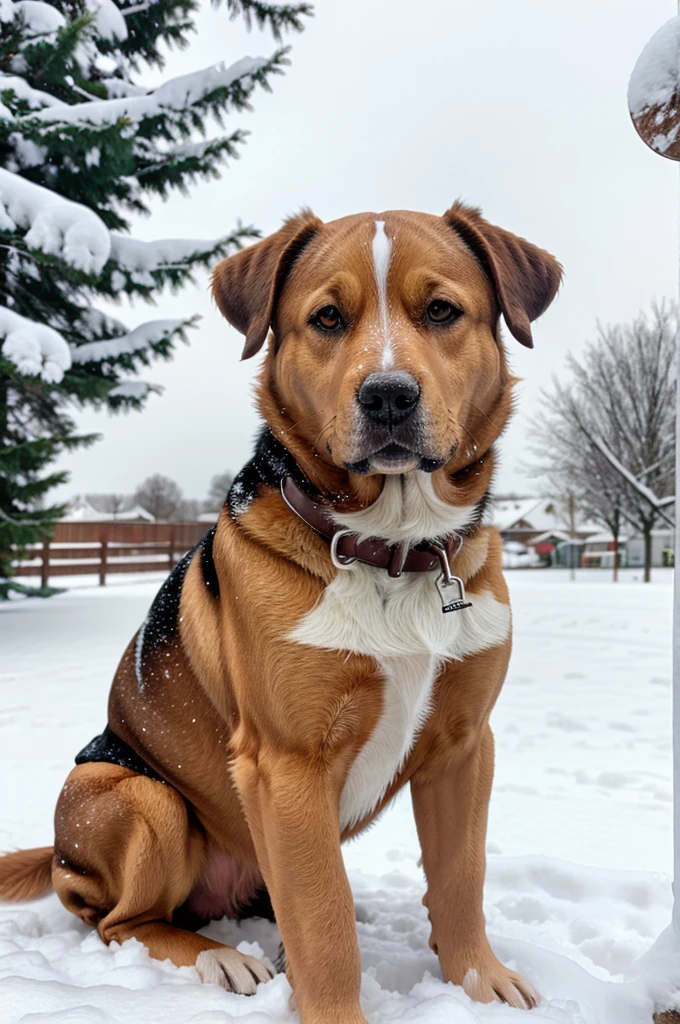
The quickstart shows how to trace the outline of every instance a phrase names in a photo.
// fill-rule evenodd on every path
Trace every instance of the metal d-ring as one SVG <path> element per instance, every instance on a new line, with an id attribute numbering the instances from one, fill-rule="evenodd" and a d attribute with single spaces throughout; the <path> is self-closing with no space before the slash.
<path id="1" fill-rule="evenodd" d="M 351 536 L 353 531 L 345 529 L 334 533 L 330 542 L 330 554 L 331 560 L 334 566 L 339 569 L 349 569 L 353 563 L 357 561 L 357 557 L 352 557 L 346 558 L 343 562 L 338 552 L 338 546 L 340 539 L 344 536 Z"/>

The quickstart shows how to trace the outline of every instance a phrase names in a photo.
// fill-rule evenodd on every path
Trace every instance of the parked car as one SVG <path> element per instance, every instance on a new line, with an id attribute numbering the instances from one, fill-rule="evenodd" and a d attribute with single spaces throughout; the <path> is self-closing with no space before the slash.
<path id="1" fill-rule="evenodd" d="M 532 568 L 542 565 L 542 560 L 535 550 L 529 548 L 517 541 L 508 541 L 503 545 L 502 560 L 502 565 L 504 569 L 518 568 Z"/>

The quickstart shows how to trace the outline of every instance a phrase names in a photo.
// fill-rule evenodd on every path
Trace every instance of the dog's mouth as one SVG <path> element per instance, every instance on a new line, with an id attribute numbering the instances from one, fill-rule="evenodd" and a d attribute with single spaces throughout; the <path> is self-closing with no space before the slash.
<path id="1" fill-rule="evenodd" d="M 345 463 L 346 468 L 355 474 L 366 475 L 371 473 L 392 474 L 399 474 L 418 469 L 430 473 L 441 467 L 446 460 L 430 458 L 417 451 L 397 442 L 391 442 L 360 460 Z"/>

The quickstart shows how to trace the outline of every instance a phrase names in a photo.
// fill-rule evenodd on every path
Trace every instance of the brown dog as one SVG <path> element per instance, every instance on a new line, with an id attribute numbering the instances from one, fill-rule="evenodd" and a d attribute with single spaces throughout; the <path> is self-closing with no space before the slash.
<path id="1" fill-rule="evenodd" d="M 512 382 L 499 332 L 500 313 L 519 342 L 532 346 L 530 323 L 544 311 L 558 290 L 561 268 L 548 253 L 486 222 L 478 211 L 456 203 L 443 217 L 403 212 L 360 215 L 325 224 L 306 211 L 269 238 L 224 261 L 214 272 L 214 296 L 225 317 L 246 336 L 244 358 L 270 340 L 259 380 L 259 406 L 266 423 L 254 457 L 238 475 L 215 529 L 181 561 L 160 591 L 143 626 L 125 651 L 112 685 L 107 730 L 81 753 L 56 806 L 55 847 L 7 855 L 0 862 L 0 897 L 32 899 L 53 885 L 66 907 L 97 928 L 104 942 L 136 936 L 154 956 L 197 967 L 203 978 L 247 994 L 269 975 L 261 963 L 190 930 L 210 918 L 274 911 L 287 955 L 287 968 L 304 1024 L 360 1024 L 360 967 L 352 901 L 340 844 L 366 827 L 409 781 L 427 881 L 426 903 L 443 975 L 477 999 L 530 1008 L 538 998 L 528 982 L 499 963 L 487 942 L 482 907 L 487 816 L 494 757 L 489 717 L 504 680 L 510 652 L 510 614 L 498 533 L 481 522 L 494 468 L 493 446 L 510 415 Z"/>

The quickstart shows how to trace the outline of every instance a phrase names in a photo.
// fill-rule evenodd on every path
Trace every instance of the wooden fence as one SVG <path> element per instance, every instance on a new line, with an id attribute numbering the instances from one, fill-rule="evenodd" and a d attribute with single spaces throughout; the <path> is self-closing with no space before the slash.
<path id="1" fill-rule="evenodd" d="M 105 585 L 107 575 L 114 573 L 136 573 L 171 570 L 184 553 L 206 534 L 210 528 L 210 523 L 198 522 L 161 523 L 113 521 L 101 522 L 57 522 L 52 539 L 25 549 L 27 557 L 17 562 L 14 572 L 18 576 L 41 576 L 42 586 L 47 586 L 51 577 L 90 574 L 98 575 L 100 585 Z"/>

